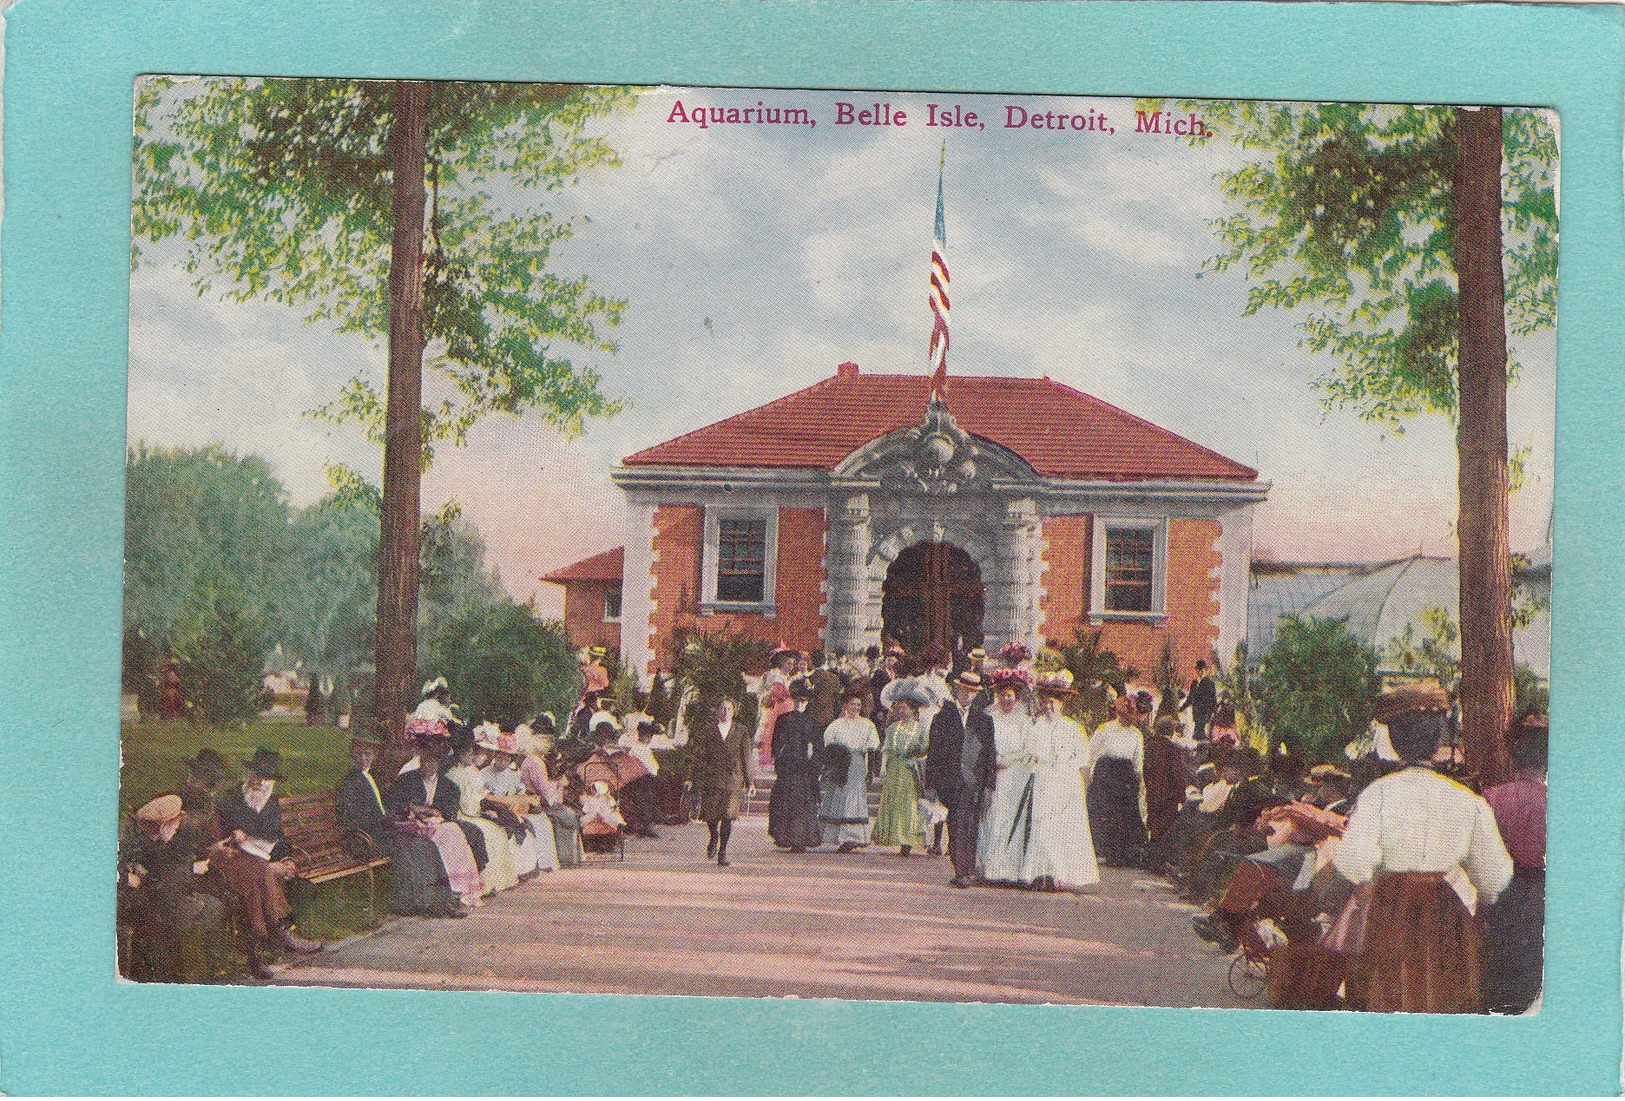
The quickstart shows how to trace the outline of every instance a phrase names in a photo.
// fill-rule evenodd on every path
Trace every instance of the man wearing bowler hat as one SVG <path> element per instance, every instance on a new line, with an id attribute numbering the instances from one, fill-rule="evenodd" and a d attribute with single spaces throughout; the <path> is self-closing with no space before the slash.
<path id="1" fill-rule="evenodd" d="M 219 822 L 225 845 L 222 873 L 238 900 L 238 917 L 249 945 L 250 967 L 263 978 L 266 954 L 279 950 L 306 953 L 321 951 L 322 943 L 298 936 L 291 927 L 292 912 L 282 885 L 297 874 L 283 830 L 275 784 L 283 778 L 280 754 L 262 745 L 244 764 L 247 779 L 225 791 L 218 804 Z"/>

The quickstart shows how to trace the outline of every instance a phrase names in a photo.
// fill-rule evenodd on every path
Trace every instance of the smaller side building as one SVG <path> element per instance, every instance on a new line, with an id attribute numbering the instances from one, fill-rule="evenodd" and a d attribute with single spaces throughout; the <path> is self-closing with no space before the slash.
<path id="1" fill-rule="evenodd" d="M 559 585 L 564 588 L 564 626 L 570 645 L 577 649 L 598 645 L 619 653 L 621 644 L 621 601 L 624 554 L 622 547 L 617 547 L 554 571 L 542 577 L 542 581 Z"/>

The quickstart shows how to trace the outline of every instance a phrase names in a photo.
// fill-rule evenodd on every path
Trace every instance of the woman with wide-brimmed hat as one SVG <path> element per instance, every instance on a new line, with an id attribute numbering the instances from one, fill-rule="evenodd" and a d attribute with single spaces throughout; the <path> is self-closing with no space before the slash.
<path id="1" fill-rule="evenodd" d="M 1374 708 L 1374 719 L 1387 725 L 1390 742 L 1407 767 L 1368 785 L 1359 795 L 1333 862 L 1339 872 L 1354 885 L 1371 883 L 1363 934 L 1348 987 L 1352 1003 L 1373 1011 L 1468 1013 L 1481 1010 L 1480 919 L 1460 895 L 1454 881 L 1461 875 L 1471 884 L 1479 908 L 1491 905 L 1513 879 L 1514 866 L 1500 835 L 1493 810 L 1481 796 L 1428 767 L 1446 731 L 1450 700 L 1439 687 L 1415 684 L 1382 695 Z"/>
<path id="2" fill-rule="evenodd" d="M 988 883 L 1010 885 L 1019 884 L 1030 804 L 1032 765 L 1027 746 L 1033 723 L 1022 698 L 1033 682 L 1030 672 L 1018 666 L 1008 665 L 988 675 L 993 692 L 993 706 L 986 711 L 993 725 L 995 780 L 991 799 L 982 821 L 978 842 L 978 861 L 982 879 Z"/>
<path id="3" fill-rule="evenodd" d="M 935 704 L 935 695 L 930 687 L 919 684 L 916 678 L 900 683 L 904 686 L 893 695 L 890 719 L 882 745 L 882 788 L 872 836 L 873 844 L 899 847 L 901 855 L 907 857 L 915 848 L 924 849 L 927 844 L 919 806 L 922 789 L 921 774 L 928 750 L 927 730 L 920 722 L 921 708 Z"/>
<path id="4" fill-rule="evenodd" d="M 1046 890 L 1085 890 L 1100 882 L 1090 831 L 1082 775 L 1087 769 L 1088 753 L 1082 728 L 1062 711 L 1064 701 L 1074 696 L 1072 673 L 1062 670 L 1038 675 L 1036 686 L 1038 707 L 1025 749 L 1032 768 L 1032 788 L 1028 817 L 1029 825 L 1018 877 L 1023 884 Z"/>

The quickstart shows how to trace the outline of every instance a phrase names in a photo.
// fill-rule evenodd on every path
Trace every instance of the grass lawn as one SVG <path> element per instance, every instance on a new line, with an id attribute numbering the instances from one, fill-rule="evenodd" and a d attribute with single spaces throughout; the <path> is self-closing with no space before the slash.
<path id="1" fill-rule="evenodd" d="M 154 796 L 179 790 L 186 762 L 203 746 L 211 746 L 221 753 L 238 777 L 242 776 L 242 764 L 261 745 L 281 753 L 284 777 L 277 789 L 282 796 L 308 794 L 336 788 L 348 769 L 349 732 L 330 727 L 305 727 L 302 721 L 258 721 L 236 728 L 217 728 L 183 722 L 126 722 L 121 729 L 122 762 L 119 805 L 120 823 L 126 822 L 135 809 Z M 289 884 L 288 893 L 298 927 L 308 937 L 335 939 L 377 927 L 387 914 L 390 868 L 377 871 L 376 913 L 367 914 L 367 878 L 362 874 L 314 887 L 297 881 Z"/>

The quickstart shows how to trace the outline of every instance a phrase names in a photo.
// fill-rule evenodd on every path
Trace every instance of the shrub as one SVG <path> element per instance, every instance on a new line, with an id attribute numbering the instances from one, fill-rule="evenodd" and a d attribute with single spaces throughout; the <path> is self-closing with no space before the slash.
<path id="1" fill-rule="evenodd" d="M 1364 733 L 1370 721 L 1378 664 L 1378 652 L 1348 631 L 1345 620 L 1320 620 L 1291 615 L 1284 617 L 1274 641 L 1265 654 L 1256 684 L 1260 694 L 1259 708 L 1275 744 L 1280 744 L 1312 761 L 1329 761 L 1339 757 L 1344 747 Z"/>

